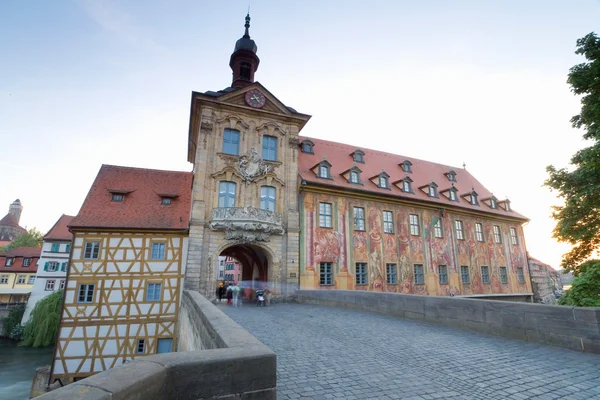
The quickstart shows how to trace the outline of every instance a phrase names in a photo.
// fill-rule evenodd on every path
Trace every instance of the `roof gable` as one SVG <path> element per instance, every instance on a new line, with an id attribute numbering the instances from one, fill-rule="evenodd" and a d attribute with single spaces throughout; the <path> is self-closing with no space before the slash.
<path id="1" fill-rule="evenodd" d="M 72 241 L 72 233 L 68 230 L 68 226 L 75 217 L 63 214 L 50 230 L 46 234 L 44 237 L 44 240 L 65 240 Z"/>

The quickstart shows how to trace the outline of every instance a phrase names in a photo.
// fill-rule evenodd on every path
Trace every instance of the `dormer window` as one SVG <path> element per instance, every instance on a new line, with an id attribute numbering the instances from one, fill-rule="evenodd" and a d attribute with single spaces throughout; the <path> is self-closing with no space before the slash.
<path id="1" fill-rule="evenodd" d="M 351 154 L 353 156 L 354 162 L 359 163 L 364 163 L 364 157 L 365 153 L 362 150 L 358 149 Z"/>
<path id="2" fill-rule="evenodd" d="M 409 181 L 405 180 L 404 179 L 402 188 L 403 192 L 412 192 L 411 185 Z"/>
<path id="3" fill-rule="evenodd" d="M 331 174 L 331 167 L 332 165 L 327 161 L 325 157 L 323 157 L 323 160 L 314 166 L 312 169 L 316 176 L 323 179 L 332 179 Z"/>
<path id="4" fill-rule="evenodd" d="M 301 142 L 301 149 L 302 153 L 310 154 L 314 154 L 313 150 L 314 144 L 313 142 L 307 139 L 306 139 Z"/>
<path id="5" fill-rule="evenodd" d="M 404 160 L 400 165 L 402 169 L 405 173 L 412 173 L 412 172 L 411 168 L 412 164 L 409 160 Z"/>
<path id="6" fill-rule="evenodd" d="M 438 197 L 437 190 L 437 185 L 433 182 L 432 181 L 428 187 L 428 196 L 431 197 Z"/>
<path id="7" fill-rule="evenodd" d="M 478 195 L 473 189 L 469 196 L 469 203 L 472 205 L 479 205 L 478 199 Z"/>
<path id="8" fill-rule="evenodd" d="M 124 199 L 124 195 L 122 194 L 113 193 L 112 196 L 112 202 L 123 202 Z"/>
<path id="9" fill-rule="evenodd" d="M 390 189 L 389 182 L 389 176 L 382 168 L 382 172 L 380 174 L 370 178 L 371 181 L 380 188 L 389 189 Z"/>
<path id="10" fill-rule="evenodd" d="M 171 198 L 163 197 L 161 200 L 161 205 L 170 205 L 172 204 L 172 200 Z"/>
<path id="11" fill-rule="evenodd" d="M 324 178 L 329 178 L 329 167 L 325 165 L 321 165 L 319 168 L 319 177 Z"/>
<path id="12" fill-rule="evenodd" d="M 359 182 L 359 173 L 356 171 L 351 171 L 350 174 L 350 182 L 353 183 L 358 184 Z"/>
<path id="13" fill-rule="evenodd" d="M 507 211 L 511 211 L 510 205 L 510 201 L 511 200 L 507 199 L 503 201 L 504 206 L 504 210 Z"/>
<path id="14" fill-rule="evenodd" d="M 456 193 L 456 189 L 452 190 L 452 188 L 449 192 L 449 197 L 450 201 L 458 201 L 457 195 Z"/>
<path id="15" fill-rule="evenodd" d="M 388 188 L 388 179 L 387 177 L 382 175 L 382 176 L 379 177 L 379 187 L 382 188 Z"/>
<path id="16" fill-rule="evenodd" d="M 490 201 L 490 206 L 492 209 L 496 209 L 497 208 L 497 204 L 495 199 L 493 198 L 491 198 Z"/>
<path id="17" fill-rule="evenodd" d="M 451 170 L 445 174 L 450 182 L 456 182 L 456 172 L 452 170 Z"/>

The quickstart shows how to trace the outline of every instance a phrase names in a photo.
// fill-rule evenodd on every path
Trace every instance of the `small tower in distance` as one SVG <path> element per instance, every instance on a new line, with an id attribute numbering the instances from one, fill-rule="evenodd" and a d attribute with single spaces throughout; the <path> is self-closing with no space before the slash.
<path id="1" fill-rule="evenodd" d="M 9 213 L 12 214 L 17 224 L 19 223 L 21 214 L 23 209 L 23 207 L 19 199 L 17 199 L 12 203 L 10 204 L 9 209 Z"/>
<path id="2" fill-rule="evenodd" d="M 250 21 L 250 17 L 248 13 L 245 19 L 245 34 L 236 43 L 234 51 L 231 56 L 229 64 L 233 73 L 232 87 L 237 88 L 245 87 L 254 82 L 254 75 L 258 67 L 260 61 L 256 54 L 257 50 L 257 47 L 255 43 L 250 37 L 249 33 Z"/>

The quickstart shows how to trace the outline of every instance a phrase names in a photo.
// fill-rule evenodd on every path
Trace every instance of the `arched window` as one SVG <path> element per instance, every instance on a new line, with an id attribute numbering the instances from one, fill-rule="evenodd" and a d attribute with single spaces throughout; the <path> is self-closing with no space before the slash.
<path id="1" fill-rule="evenodd" d="M 261 186 L 260 203 L 260 208 L 264 210 L 275 212 L 276 210 L 276 188 L 269 186 Z"/>
<path id="2" fill-rule="evenodd" d="M 240 77 L 243 79 L 250 80 L 251 69 L 251 65 L 250 64 L 246 62 L 242 62 L 240 66 Z"/>
<path id="3" fill-rule="evenodd" d="M 221 208 L 235 207 L 236 203 L 236 182 L 223 181 L 219 183 L 219 188 L 218 207 Z"/>

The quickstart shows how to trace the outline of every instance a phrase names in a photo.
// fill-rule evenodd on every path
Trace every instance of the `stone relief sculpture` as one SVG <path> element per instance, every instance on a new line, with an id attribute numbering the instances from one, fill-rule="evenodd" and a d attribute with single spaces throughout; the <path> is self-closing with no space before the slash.
<path id="1" fill-rule="evenodd" d="M 226 239 L 246 243 L 261 241 L 269 241 L 270 235 L 283 235 L 285 231 L 283 225 L 281 216 L 270 211 L 255 208 L 247 206 L 242 208 L 219 208 L 213 209 L 210 228 L 217 231 L 225 231 Z"/>
<path id="2" fill-rule="evenodd" d="M 266 174 L 272 171 L 272 166 L 265 163 L 258 154 L 254 148 L 251 148 L 246 155 L 242 155 L 239 159 L 238 167 L 240 174 L 243 178 L 246 183 L 250 183 L 257 178 Z"/>

